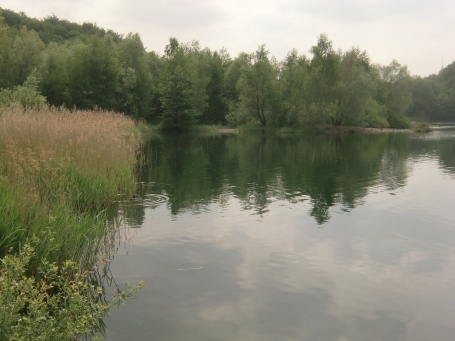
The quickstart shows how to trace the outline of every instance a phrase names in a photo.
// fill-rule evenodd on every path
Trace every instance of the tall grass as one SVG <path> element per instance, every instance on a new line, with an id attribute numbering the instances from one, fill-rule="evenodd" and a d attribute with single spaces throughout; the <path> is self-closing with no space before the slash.
<path id="1" fill-rule="evenodd" d="M 35 247 L 36 261 L 42 258 L 59 263 L 68 259 L 83 262 L 92 257 L 105 228 L 105 217 L 104 210 L 107 203 L 119 195 L 127 195 L 134 190 L 135 183 L 134 170 L 138 143 L 134 131 L 134 121 L 122 115 L 99 110 L 93 111 L 72 111 L 56 108 L 48 108 L 39 110 L 16 108 L 0 108 L 0 258 L 11 248 L 16 252 L 31 235 L 43 236 L 39 244 Z"/>

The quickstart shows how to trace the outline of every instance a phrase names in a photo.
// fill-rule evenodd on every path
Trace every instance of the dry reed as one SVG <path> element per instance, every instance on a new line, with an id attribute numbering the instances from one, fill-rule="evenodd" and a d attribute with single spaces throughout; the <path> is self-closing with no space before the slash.
<path id="1" fill-rule="evenodd" d="M 134 168 L 138 143 L 134 132 L 135 126 L 132 120 L 122 115 L 102 110 L 86 111 L 49 108 L 39 110 L 15 108 L 0 108 L 0 217 L 0 257 L 4 252 L 6 247 L 16 247 L 32 234 L 36 234 L 45 229 L 52 229 L 60 238 L 55 250 L 56 254 L 68 246 L 68 240 L 77 239 L 75 248 L 86 248 L 80 240 L 90 238 L 87 231 L 93 224 L 102 225 L 97 215 L 105 203 L 121 192 L 126 194 L 134 189 Z M 64 255 L 57 256 L 63 259 Z"/>

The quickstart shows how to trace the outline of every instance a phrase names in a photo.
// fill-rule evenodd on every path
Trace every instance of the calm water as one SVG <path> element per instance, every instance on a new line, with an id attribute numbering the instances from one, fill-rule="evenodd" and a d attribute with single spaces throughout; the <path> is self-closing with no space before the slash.
<path id="1" fill-rule="evenodd" d="M 234 135 L 161 136 L 152 138 L 144 148 L 145 163 L 136 200 L 121 204 L 119 212 L 129 227 L 122 232 L 111 268 L 117 283 L 146 281 L 147 285 L 120 309 L 114 309 L 106 320 L 108 340 L 202 341 L 207 340 L 319 340 L 323 341 L 372 340 L 455 340 L 455 129 L 446 128 L 424 135 L 402 133 L 338 137 L 312 136 Z"/>

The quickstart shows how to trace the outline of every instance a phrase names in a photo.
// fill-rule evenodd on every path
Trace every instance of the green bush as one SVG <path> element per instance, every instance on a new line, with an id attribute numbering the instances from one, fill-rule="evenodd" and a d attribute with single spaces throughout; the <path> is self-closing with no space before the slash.
<path id="1" fill-rule="evenodd" d="M 108 313 L 108 309 L 112 306 L 121 303 L 142 287 L 142 283 L 135 287 L 127 286 L 126 290 L 120 292 L 108 301 L 102 299 L 104 290 L 102 286 L 92 281 L 89 272 L 81 273 L 77 264 L 71 261 L 67 261 L 60 267 L 43 259 L 36 274 L 32 277 L 27 275 L 30 262 L 35 255 L 33 245 L 37 243 L 36 238 L 31 245 L 26 244 L 19 255 L 7 255 L 2 259 L 0 267 L 0 334 L 2 340 L 44 340 L 48 341 L 75 340 L 81 337 L 90 337 L 95 330 L 99 327 L 102 317 Z"/>
<path id="2" fill-rule="evenodd" d="M 0 105 L 9 107 L 12 106 L 19 105 L 25 108 L 43 108 L 48 106 L 45 96 L 42 96 L 38 90 L 38 78 L 32 73 L 27 79 L 22 86 L 16 86 L 13 90 L 7 89 L 0 89 Z"/>
<path id="3" fill-rule="evenodd" d="M 412 130 L 418 133 L 425 133 L 430 132 L 432 131 L 430 126 L 429 123 L 423 122 L 413 122 L 412 125 Z"/>
<path id="4" fill-rule="evenodd" d="M 410 128 L 411 124 L 411 121 L 407 116 L 403 115 L 397 115 L 395 116 L 390 116 L 388 120 L 391 128 L 404 129 L 406 129 Z"/>
<path id="5" fill-rule="evenodd" d="M 377 128 L 385 128 L 389 127 L 389 123 L 387 120 L 387 109 L 384 105 L 380 105 L 375 99 L 370 98 L 367 102 L 365 110 L 366 115 L 365 120 L 368 127 Z"/>

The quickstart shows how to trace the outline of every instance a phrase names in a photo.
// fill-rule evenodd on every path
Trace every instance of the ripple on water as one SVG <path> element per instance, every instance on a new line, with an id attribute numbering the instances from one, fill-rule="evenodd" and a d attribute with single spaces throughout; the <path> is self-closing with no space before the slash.
<path id="1" fill-rule="evenodd" d="M 149 193 L 141 196 L 137 195 L 135 195 L 131 198 L 129 200 L 127 205 L 140 206 L 147 208 L 154 208 L 159 206 L 162 204 L 167 202 L 169 198 L 167 195 L 159 194 Z"/>

